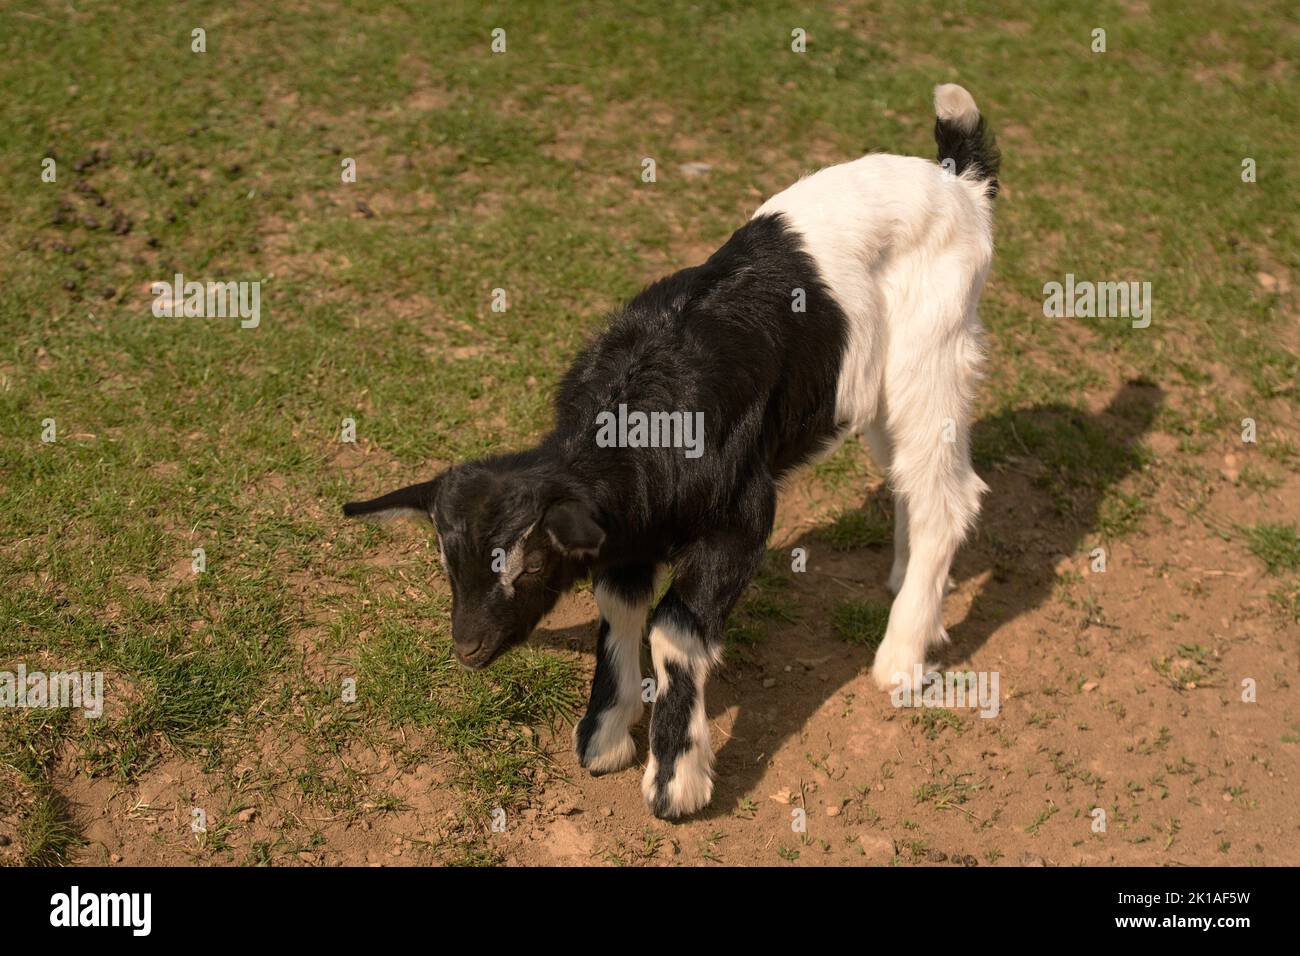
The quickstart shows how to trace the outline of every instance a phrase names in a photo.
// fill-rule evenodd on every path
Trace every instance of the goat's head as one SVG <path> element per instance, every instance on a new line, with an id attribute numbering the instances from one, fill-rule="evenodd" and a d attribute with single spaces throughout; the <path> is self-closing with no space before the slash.
<path id="1" fill-rule="evenodd" d="M 379 520 L 407 515 L 431 520 L 452 594 L 452 634 L 455 657 L 468 668 L 479 669 L 529 637 L 538 623 L 598 553 L 606 536 L 588 502 L 563 487 L 563 483 L 532 471 L 489 460 L 456 466 L 431 481 L 405 487 L 373 500 L 344 505 L 344 515 Z"/>

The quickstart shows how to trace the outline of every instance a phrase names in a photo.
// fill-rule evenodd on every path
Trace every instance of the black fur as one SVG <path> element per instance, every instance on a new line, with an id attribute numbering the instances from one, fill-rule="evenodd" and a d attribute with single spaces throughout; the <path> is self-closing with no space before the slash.
<path id="1" fill-rule="evenodd" d="M 618 693 L 618 685 L 609 663 L 610 623 L 602 618 L 599 622 L 596 655 L 596 668 L 592 683 L 587 711 L 578 724 L 575 735 L 575 746 L 580 766 L 587 767 L 590 759 L 589 750 L 591 740 L 599 726 L 600 714 L 616 705 Z"/>
<path id="2" fill-rule="evenodd" d="M 394 509 L 406 510 L 428 514 L 435 496 L 435 486 L 438 479 L 401 488 L 377 498 L 361 502 L 349 502 L 342 507 L 344 515 L 350 517 L 358 517 Z"/>
<path id="3" fill-rule="evenodd" d="M 665 664 L 667 687 L 660 690 L 655 701 L 651 730 L 651 748 L 657 761 L 656 778 L 656 797 L 651 809 L 659 817 L 665 816 L 669 811 L 665 798 L 668 786 L 673 777 L 677 759 L 693 745 L 705 743 L 690 740 L 689 725 L 697 694 L 694 678 L 690 669 L 672 660 Z"/>
<path id="4" fill-rule="evenodd" d="M 675 580 L 654 615 L 697 641 L 690 666 L 706 670 L 721 649 L 725 620 L 762 559 L 775 514 L 776 482 L 815 455 L 844 429 L 835 417 L 837 382 L 847 338 L 847 318 L 825 287 L 813 261 L 780 216 L 763 216 L 742 226 L 707 262 L 656 282 L 627 303 L 576 360 L 558 390 L 555 427 L 535 448 L 456 466 L 432 481 L 344 509 L 350 515 L 399 506 L 421 508 L 432 517 L 446 558 L 453 597 L 452 632 L 457 659 L 479 668 L 527 637 L 563 591 L 586 572 L 601 581 L 630 566 L 638 569 L 642 589 L 655 565 L 672 564 Z M 633 411 L 703 413 L 703 454 L 689 458 L 681 448 L 610 448 L 597 445 L 598 416 L 622 405 Z M 686 736 L 696 690 L 688 666 L 668 662 L 668 695 L 655 703 L 650 734 L 658 766 L 652 810 L 671 815 L 664 791 L 680 755 L 695 743 Z M 605 658 L 608 627 L 602 623 L 590 710 L 575 734 L 579 758 L 584 764 L 598 715 L 611 705 L 618 690 Z M 509 550 L 522 539 L 528 568 L 507 587 L 491 561 L 495 549 Z M 798 289 L 805 309 L 794 311 Z"/>
<path id="5" fill-rule="evenodd" d="M 847 335 L 847 318 L 825 288 L 815 266 L 779 216 L 763 216 L 742 226 L 707 262 L 658 281 L 631 300 L 575 362 L 559 387 L 555 428 L 533 449 L 456 466 L 435 480 L 344 508 L 351 515 L 414 503 L 428 508 L 448 558 L 453 594 L 453 630 L 474 629 L 457 643 L 482 649 L 485 664 L 491 647 L 519 643 L 577 577 L 616 565 L 673 563 L 689 547 L 718 532 L 743 541 L 746 548 L 761 548 L 771 527 L 776 481 L 831 442 L 841 428 L 834 415 L 837 379 Z M 704 452 L 690 459 L 678 448 L 606 448 L 596 446 L 597 417 L 622 403 L 633 410 L 703 412 Z M 531 526 L 528 549 L 548 549 L 546 572 L 517 589 L 514 601 L 502 598 L 490 563 L 493 549 L 508 549 Z M 719 643 L 726 612 L 699 606 L 691 609 L 708 623 L 704 640 Z M 546 538 L 557 528 L 577 535 L 571 549 L 546 548 Z M 591 529 L 573 516 L 586 514 L 605 535 L 593 555 Z M 746 565 L 744 557 L 720 551 L 718 563 Z M 803 289 L 805 312 L 791 310 L 797 289 Z"/>
<path id="6" fill-rule="evenodd" d="M 990 197 L 995 197 L 999 189 L 998 176 L 1000 166 L 1001 154 L 991 129 L 981 114 L 974 129 L 967 130 L 957 123 L 940 118 L 936 119 L 934 133 L 940 163 L 949 158 L 954 161 L 956 174 L 960 174 L 968 168 L 975 170 L 979 178 L 987 181 L 987 192 Z"/>
<path id="7" fill-rule="evenodd" d="M 351 516 L 403 507 L 429 516 L 435 525 L 452 590 L 452 638 L 458 660 L 479 668 L 525 639 L 564 591 L 585 574 L 648 607 L 654 568 L 670 564 L 674 579 L 650 618 L 652 651 L 662 683 L 649 728 L 654 769 L 642 781 L 652 810 L 671 817 L 708 800 L 711 755 L 696 751 L 709 743 L 691 738 L 691 716 L 710 665 L 721 656 L 725 621 L 764 557 L 780 479 L 830 445 L 849 425 L 836 419 L 838 380 L 848 338 L 848 321 L 796 234 L 780 215 L 764 215 L 743 225 L 705 262 L 652 284 L 620 309 L 606 328 L 577 358 L 558 387 L 554 428 L 531 449 L 457 465 L 432 481 L 343 508 Z M 604 447 L 601 418 L 623 411 L 651 415 L 678 414 L 703 423 L 702 444 L 690 447 Z M 957 174 L 973 169 L 996 195 L 1000 153 L 982 117 L 969 132 L 953 121 L 937 120 L 934 132 L 941 161 L 951 157 Z M 610 665 L 611 627 L 602 619 L 589 711 L 574 733 L 579 759 L 586 766 L 607 755 L 589 753 L 601 717 L 627 692 Z M 683 754 L 699 761 L 682 767 Z"/>

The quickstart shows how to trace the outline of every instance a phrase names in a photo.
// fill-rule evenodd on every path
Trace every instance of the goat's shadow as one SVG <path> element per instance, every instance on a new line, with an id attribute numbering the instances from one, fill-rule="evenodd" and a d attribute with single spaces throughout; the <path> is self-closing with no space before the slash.
<path id="1" fill-rule="evenodd" d="M 1142 444 L 1163 402 L 1163 392 L 1152 384 L 1135 381 L 1123 385 L 1100 413 L 1089 414 L 1059 402 L 1012 409 L 977 421 L 971 437 L 976 469 L 989 486 L 978 527 L 958 553 L 951 573 L 960 582 L 983 577 L 964 620 L 949 628 L 951 644 L 939 657 L 944 666 L 957 666 L 985 644 L 998 628 L 1041 606 L 1051 596 L 1056 580 L 1054 557 L 1074 554 L 1099 533 L 1103 504 L 1112 488 L 1142 466 Z M 846 654 L 831 625 L 831 604 L 842 599 L 888 598 L 883 586 L 892 560 L 892 541 L 881 547 L 859 549 L 835 559 L 838 568 L 853 567 L 853 580 L 867 582 L 854 594 L 836 574 L 819 575 L 815 556 L 805 574 L 790 574 L 795 623 L 779 626 L 752 653 L 769 673 L 780 673 L 797 658 L 818 658 L 817 671 L 778 695 L 761 689 L 762 674 L 746 663 L 724 666 L 708 686 L 708 708 L 712 718 L 734 705 L 737 717 L 716 758 L 717 778 L 712 806 L 694 819 L 731 814 L 738 799 L 751 794 L 764 773 L 766 761 L 790 736 L 797 735 L 827 700 L 871 666 L 872 650 Z M 537 643 L 560 647 L 593 646 L 594 625 L 587 624 L 556 631 L 538 631 Z M 815 528 L 783 548 L 805 547 L 811 557 L 829 552 L 822 528 Z M 646 751 L 646 720 L 634 732 L 642 759 Z M 887 507 L 888 492 L 877 503 L 868 498 L 868 507 Z"/>

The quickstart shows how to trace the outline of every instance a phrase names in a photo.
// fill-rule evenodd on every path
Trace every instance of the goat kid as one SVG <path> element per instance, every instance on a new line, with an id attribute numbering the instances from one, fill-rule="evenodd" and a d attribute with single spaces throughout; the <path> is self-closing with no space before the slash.
<path id="1" fill-rule="evenodd" d="M 567 372 L 557 395 L 555 428 L 534 448 L 456 465 L 434 479 L 344 507 L 345 515 L 381 519 L 409 513 L 432 521 L 451 589 L 453 654 L 466 667 L 479 668 L 526 639 L 566 588 L 590 573 L 600 614 L 596 667 L 588 710 L 574 731 L 578 760 L 594 775 L 623 769 L 637 760 L 631 729 L 643 713 L 640 653 L 647 620 L 656 687 L 642 790 L 655 816 L 672 819 L 698 811 L 712 798 L 713 758 L 703 689 L 722 652 L 725 620 L 765 556 L 779 483 L 799 466 L 829 455 L 849 433 L 863 433 L 895 493 L 895 555 L 888 585 L 896 596 L 871 672 L 882 688 L 909 681 L 929 649 L 946 641 L 941 609 L 951 559 L 977 515 L 984 484 L 971 468 L 969 442 L 972 395 L 982 355 L 976 307 L 992 258 L 991 220 L 1000 154 L 967 90 L 949 83 L 934 90 L 939 161 L 875 154 L 816 172 L 770 199 L 705 262 L 654 283 L 625 305 Z M 674 446 L 672 424 L 697 423 L 695 455 Z M 657 573 L 670 567 L 672 583 L 652 610 Z"/>

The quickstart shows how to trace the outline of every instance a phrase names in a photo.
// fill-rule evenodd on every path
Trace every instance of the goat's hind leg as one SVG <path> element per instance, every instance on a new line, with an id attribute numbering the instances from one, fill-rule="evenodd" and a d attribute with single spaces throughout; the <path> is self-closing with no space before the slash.
<path id="1" fill-rule="evenodd" d="M 909 545 L 906 503 L 902 496 L 895 494 L 893 498 L 895 520 L 894 525 L 894 557 L 886 588 L 896 597 L 904 582 L 909 555 Z M 892 442 L 882 421 L 870 425 L 863 431 L 876 465 L 885 473 L 887 485 L 892 482 L 891 473 L 893 458 Z"/>
<path id="2" fill-rule="evenodd" d="M 894 393 L 889 429 L 893 442 L 892 478 L 897 502 L 906 525 L 906 570 L 892 607 L 886 633 L 873 662 L 872 675 L 880 687 L 890 688 L 902 681 L 913 686 L 917 669 L 925 670 L 927 650 L 948 640 L 943 626 L 942 603 L 950 581 L 948 575 L 954 553 L 978 515 L 981 495 L 988 489 L 970 466 L 970 394 L 979 353 L 972 339 L 953 351 L 936 350 L 923 368 L 911 368 Z"/>

